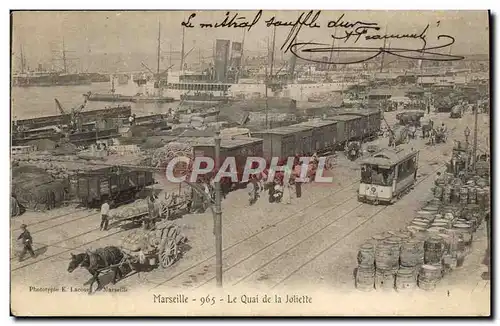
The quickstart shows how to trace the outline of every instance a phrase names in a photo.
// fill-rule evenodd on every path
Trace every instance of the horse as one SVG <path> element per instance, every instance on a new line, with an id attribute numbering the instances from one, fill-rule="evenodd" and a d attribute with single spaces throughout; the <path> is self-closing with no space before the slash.
<path id="1" fill-rule="evenodd" d="M 429 120 L 428 124 L 422 125 L 422 138 L 426 138 L 430 136 L 431 132 L 433 129 L 434 124 L 433 120 Z"/>
<path id="2" fill-rule="evenodd" d="M 97 289 L 101 288 L 101 284 L 99 278 L 99 274 L 103 269 L 110 268 L 113 273 L 112 284 L 116 284 L 117 278 L 121 279 L 123 275 L 119 267 L 118 266 L 109 268 L 110 266 L 119 264 L 123 260 L 124 256 L 123 252 L 118 247 L 112 246 L 109 246 L 97 249 L 95 252 L 88 251 L 75 255 L 71 253 L 71 259 L 67 271 L 71 274 L 76 268 L 81 267 L 87 269 L 88 271 L 93 277 L 90 284 L 89 291 L 90 295 L 92 292 L 92 286 L 96 281 L 98 286 Z"/>

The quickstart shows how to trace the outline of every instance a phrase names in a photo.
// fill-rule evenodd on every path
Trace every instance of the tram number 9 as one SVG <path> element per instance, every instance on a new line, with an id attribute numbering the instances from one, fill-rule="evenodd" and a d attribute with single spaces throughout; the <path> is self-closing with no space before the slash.
<path id="1" fill-rule="evenodd" d="M 206 297 L 201 297 L 200 302 L 201 300 L 201 305 L 207 304 L 214 305 L 215 303 L 215 297 L 207 295 Z"/>

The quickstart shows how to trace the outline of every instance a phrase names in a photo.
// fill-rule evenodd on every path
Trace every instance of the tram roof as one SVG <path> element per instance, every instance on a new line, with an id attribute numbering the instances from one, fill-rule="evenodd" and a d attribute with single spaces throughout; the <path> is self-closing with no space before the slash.
<path id="1" fill-rule="evenodd" d="M 411 148 L 399 148 L 394 149 L 384 149 L 374 154 L 370 157 L 362 161 L 361 164 L 368 164 L 375 165 L 386 168 L 389 168 L 411 157 L 417 155 L 418 151 Z"/>

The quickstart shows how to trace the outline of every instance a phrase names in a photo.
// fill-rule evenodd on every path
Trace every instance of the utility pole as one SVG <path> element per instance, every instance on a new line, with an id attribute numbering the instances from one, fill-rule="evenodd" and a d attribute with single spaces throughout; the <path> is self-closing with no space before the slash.
<path id="1" fill-rule="evenodd" d="M 214 223 L 215 233 L 216 261 L 216 283 L 217 287 L 222 288 L 222 221 L 221 198 L 221 190 L 220 181 L 216 177 L 215 182 L 215 219 Z M 220 131 L 218 126 L 215 133 L 215 170 L 217 174 L 220 167 L 220 154 L 221 142 Z"/>

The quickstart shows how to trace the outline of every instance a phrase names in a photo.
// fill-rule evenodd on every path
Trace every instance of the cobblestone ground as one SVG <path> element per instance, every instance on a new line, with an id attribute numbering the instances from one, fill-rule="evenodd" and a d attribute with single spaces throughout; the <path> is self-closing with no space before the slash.
<path id="1" fill-rule="evenodd" d="M 392 206 L 373 206 L 357 202 L 356 191 L 359 180 L 359 170 L 357 162 L 349 162 L 339 153 L 336 167 L 332 173 L 334 184 L 308 184 L 304 186 L 302 198 L 293 198 L 291 205 L 267 203 L 267 198 L 262 198 L 254 205 L 249 207 L 245 190 L 231 193 L 223 203 L 223 258 L 224 284 L 236 286 L 250 284 L 255 287 L 272 288 L 286 288 L 296 286 L 332 286 L 342 292 L 354 291 L 353 270 L 356 264 L 357 249 L 365 240 L 378 232 L 401 229 L 412 219 L 414 214 L 431 195 L 430 191 L 436 171 L 443 169 L 443 164 L 450 159 L 453 138 L 463 140 L 465 127 L 473 128 L 473 116 L 469 113 L 461 119 L 449 119 L 448 114 L 431 114 L 431 118 L 437 123 L 446 122 L 449 132 L 448 143 L 428 147 L 422 139 L 412 140 L 412 146 L 421 150 L 417 185 L 414 190 Z M 10 221 L 14 252 L 20 223 L 26 223 L 33 237 L 38 257 L 20 262 L 13 256 L 11 260 L 12 290 L 28 286 L 81 286 L 90 278 L 86 270 L 78 269 L 71 274 L 67 272 L 70 254 L 109 245 L 119 245 L 122 238 L 130 231 L 119 229 L 102 232 L 98 230 L 100 219 L 98 211 L 83 210 L 67 207 L 44 213 L 27 213 Z M 145 273 L 133 274 L 120 281 L 117 286 L 125 286 L 131 289 L 154 289 L 161 290 L 175 288 L 188 289 L 210 287 L 215 283 L 215 257 L 212 216 L 208 214 L 187 215 L 176 221 L 181 227 L 189 242 L 183 257 L 168 270 L 158 269 Z M 450 290 L 459 286 L 474 287 L 475 291 L 490 291 L 488 282 L 480 282 L 479 278 L 484 266 L 480 264 L 485 245 L 484 230 L 479 230 L 472 251 L 462 268 L 453 272 L 443 280 L 438 290 Z M 489 116 L 481 115 L 479 121 L 479 143 L 481 148 L 486 148 L 486 138 L 489 133 Z M 386 113 L 388 124 L 394 124 L 395 113 Z M 372 143 L 387 146 L 387 139 L 378 139 Z M 109 277 L 103 275 L 102 282 L 109 282 Z"/>

